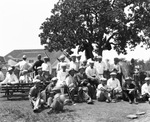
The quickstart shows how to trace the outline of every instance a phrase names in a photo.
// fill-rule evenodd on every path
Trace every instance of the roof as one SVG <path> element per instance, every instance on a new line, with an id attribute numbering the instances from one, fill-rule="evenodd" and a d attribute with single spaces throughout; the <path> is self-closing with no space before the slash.
<path id="1" fill-rule="evenodd" d="M 41 54 L 42 57 L 45 57 L 46 56 L 50 58 L 51 64 L 53 64 L 56 60 L 62 53 L 61 51 L 55 52 L 57 51 L 50 52 L 46 50 L 42 49 L 26 49 L 22 50 L 14 50 L 6 55 L 5 58 L 7 62 L 9 59 L 22 59 L 22 56 L 25 55 L 28 57 L 26 58 L 31 58 L 35 57 L 33 58 L 37 57 L 38 54 Z"/>

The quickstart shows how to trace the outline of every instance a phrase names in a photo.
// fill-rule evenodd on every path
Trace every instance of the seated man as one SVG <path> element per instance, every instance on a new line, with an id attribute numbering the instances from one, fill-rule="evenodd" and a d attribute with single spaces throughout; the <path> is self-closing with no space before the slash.
<path id="1" fill-rule="evenodd" d="M 128 76 L 125 80 L 125 81 L 122 88 L 124 97 L 126 97 L 123 99 L 127 99 L 131 105 L 134 101 L 135 104 L 137 104 L 137 103 L 136 99 L 137 101 L 137 88 L 135 84 L 133 84 L 132 79 L 129 77 Z"/>
<path id="2" fill-rule="evenodd" d="M 19 81 L 17 77 L 14 73 L 14 69 L 11 67 L 9 67 L 8 70 L 8 72 L 5 79 L 0 83 L 0 85 L 5 84 L 14 84 L 19 83 Z"/>
<path id="3" fill-rule="evenodd" d="M 97 90 L 96 96 L 98 101 L 102 101 L 111 102 L 111 93 L 110 95 L 111 90 L 112 89 L 108 88 L 107 83 L 107 79 L 103 78 L 101 78 L 101 84 L 98 85 Z"/>
<path id="4" fill-rule="evenodd" d="M 76 81 L 74 81 L 77 85 L 78 94 L 78 98 L 79 102 L 86 101 L 88 103 L 92 102 L 91 98 L 88 93 L 89 89 L 92 90 L 90 88 L 90 84 L 88 82 L 87 77 L 85 73 L 85 67 L 81 66 L 80 65 L 79 72 L 74 76 L 74 80 Z M 91 90 L 90 92 L 92 92 Z"/>
<path id="5" fill-rule="evenodd" d="M 88 79 L 91 85 L 93 85 L 95 88 L 95 90 L 99 83 L 98 75 L 97 71 L 94 66 L 94 61 L 91 60 L 89 63 L 90 63 L 90 66 L 87 67 L 85 71 Z"/>
<path id="6" fill-rule="evenodd" d="M 116 78 L 116 74 L 117 73 L 113 72 L 109 75 L 111 75 L 111 77 L 109 80 L 108 78 L 107 85 L 111 90 L 111 96 L 113 100 L 114 98 L 113 102 L 116 102 L 117 98 L 117 94 L 120 94 L 122 90 L 120 84 L 119 80 Z"/>
<path id="7" fill-rule="evenodd" d="M 39 79 L 36 79 L 34 83 L 35 83 L 33 87 L 31 88 L 29 92 L 29 97 L 28 95 L 29 99 L 29 100 L 33 108 L 33 111 L 36 112 L 37 112 L 43 103 L 45 102 L 44 99 L 41 99 L 41 95 L 40 84 L 41 83 Z"/>
<path id="8" fill-rule="evenodd" d="M 76 70 L 72 69 L 71 69 L 67 72 L 69 73 L 65 80 L 66 88 L 70 97 L 70 98 L 72 101 L 73 103 L 74 101 L 74 96 L 77 86 L 76 88 L 77 85 L 74 81 L 74 76 L 76 72 Z"/>
<path id="9" fill-rule="evenodd" d="M 146 101 L 148 100 L 150 104 L 150 77 L 146 77 L 145 79 L 146 83 L 142 85 L 141 91 L 143 100 Z"/>

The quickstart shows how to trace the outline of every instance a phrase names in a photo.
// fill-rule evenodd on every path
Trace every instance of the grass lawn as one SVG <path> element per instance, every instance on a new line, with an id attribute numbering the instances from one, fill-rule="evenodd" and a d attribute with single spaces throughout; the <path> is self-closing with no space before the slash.
<path id="1" fill-rule="evenodd" d="M 78 103 L 75 105 L 69 106 L 65 106 L 64 111 L 65 112 L 59 113 L 53 113 L 50 115 L 47 114 L 48 109 L 43 110 L 39 113 L 33 113 L 28 100 L 9 100 L 9 101 L 5 98 L 0 98 L 0 122 L 150 122 L 150 105 L 147 103 L 140 103 L 137 105 L 122 101 L 117 103 L 111 103 L 99 102 L 95 101 L 93 105 L 89 105 L 85 103 Z M 144 115 L 139 116 L 139 118 L 134 120 L 127 119 L 126 116 L 129 114 L 134 114 L 139 111 L 146 112 L 146 114 Z"/>

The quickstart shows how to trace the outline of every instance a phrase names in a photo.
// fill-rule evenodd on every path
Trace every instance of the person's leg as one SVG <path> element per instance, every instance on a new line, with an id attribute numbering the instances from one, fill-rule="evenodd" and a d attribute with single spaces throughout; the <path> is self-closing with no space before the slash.
<path id="1" fill-rule="evenodd" d="M 78 87 L 77 89 L 78 93 L 77 92 L 78 97 L 78 101 L 81 102 L 83 101 L 83 91 L 82 87 Z"/>
<path id="2" fill-rule="evenodd" d="M 100 101 L 105 101 L 106 99 L 105 95 L 103 94 L 106 94 L 102 91 L 98 91 L 96 97 L 97 95 L 97 100 Z"/>
<path id="3" fill-rule="evenodd" d="M 106 99 L 106 102 L 111 102 L 111 94 L 108 92 L 104 92 L 104 95 Z"/>

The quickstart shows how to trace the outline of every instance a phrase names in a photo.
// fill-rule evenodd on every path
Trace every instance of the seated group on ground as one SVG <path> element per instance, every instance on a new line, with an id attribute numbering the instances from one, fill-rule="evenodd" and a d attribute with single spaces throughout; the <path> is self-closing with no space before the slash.
<path id="1" fill-rule="evenodd" d="M 40 108 L 45 106 L 50 108 L 49 113 L 50 113 L 54 110 L 59 111 L 63 110 L 63 106 L 68 103 L 85 102 L 89 104 L 93 104 L 93 99 L 97 99 L 99 101 L 105 101 L 108 103 L 112 102 L 116 102 L 122 99 L 129 101 L 130 104 L 134 103 L 138 105 L 138 99 L 146 100 L 150 102 L 150 77 L 146 77 L 144 81 L 139 81 L 138 77 L 138 70 L 136 69 L 134 73 L 129 76 L 123 77 L 121 69 L 119 65 L 119 61 L 116 57 L 114 60 L 114 65 L 112 69 L 109 68 L 109 63 L 105 64 L 102 60 L 102 57 L 100 56 L 95 57 L 94 62 L 91 58 L 88 65 L 86 60 L 82 62 L 80 60 L 81 56 L 72 55 L 70 63 L 65 63 L 65 56 L 60 57 L 60 61 L 57 66 L 57 76 L 53 78 L 51 74 L 52 70 L 50 63 L 50 59 L 44 57 L 44 63 L 41 59 L 41 55 L 38 55 L 38 60 L 30 68 L 26 60 L 26 56 L 23 56 L 23 61 L 19 62 L 16 66 L 8 68 L 8 72 L 5 79 L 0 84 L 9 83 L 15 84 L 21 82 L 14 74 L 14 69 L 19 66 L 20 70 L 20 74 L 19 75 L 24 77 L 23 80 L 27 81 L 27 72 L 30 72 L 30 70 L 34 70 L 36 75 L 33 80 L 34 86 L 30 89 L 29 94 L 29 99 L 34 111 L 38 111 Z M 42 83 L 42 88 L 40 87 Z"/>

